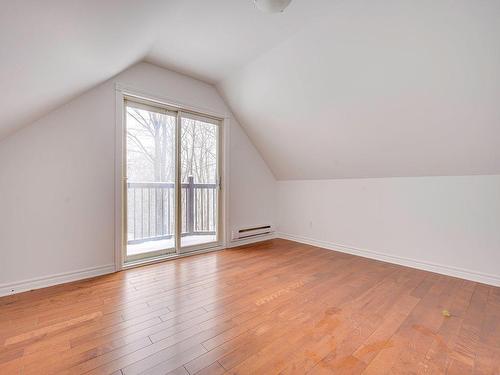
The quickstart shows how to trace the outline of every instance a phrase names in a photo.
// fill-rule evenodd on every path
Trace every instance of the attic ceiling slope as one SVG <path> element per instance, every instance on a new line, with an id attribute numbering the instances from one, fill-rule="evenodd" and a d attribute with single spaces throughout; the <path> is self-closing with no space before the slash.
<path id="1" fill-rule="evenodd" d="M 388 1 L 374 2 L 353 0 L 348 2 L 337 2 L 335 8 L 319 21 L 304 28 L 285 41 L 232 74 L 218 85 L 219 90 L 278 179 L 311 179 L 451 175 L 500 174 L 500 14 L 500 2 L 493 0 L 474 2 L 463 0 L 453 1 Z"/>
<path id="2" fill-rule="evenodd" d="M 0 106 L 0 138 L 43 115 L 77 94 L 117 74 L 135 62 L 143 59 L 216 85 L 277 177 L 281 179 L 302 179 L 442 175 L 500 174 L 500 22 L 500 2 L 493 0 L 473 2 L 467 0 L 379 1 L 294 0 L 284 13 L 269 15 L 255 10 L 250 0 L 146 0 L 139 3 L 131 0 L 45 0 L 5 2 L 0 15 L 0 78 L 4 94 Z"/>
<path id="3" fill-rule="evenodd" d="M 3 2 L 0 14 L 0 80 L 4 94 L 0 103 L 0 139 L 41 117 L 73 97 L 117 74 L 143 59 L 168 69 L 172 69 L 210 83 L 216 82 L 269 49 L 316 18 L 329 2 L 325 0 L 296 1 L 287 9 L 286 17 L 264 14 L 255 9 L 251 0 L 144 0 L 140 1 L 128 0 L 24 0 Z"/>
<path id="4" fill-rule="evenodd" d="M 315 22 L 331 9 L 335 2 L 330 0 L 294 0 L 283 14 L 266 14 L 256 9 L 252 0 L 189 0 L 177 5 L 174 12 L 170 12 L 159 26 L 156 40 L 147 56 L 146 60 L 157 65 L 180 72 L 213 84 L 218 82 L 257 57 L 287 39 L 295 33 Z"/>
<path id="5" fill-rule="evenodd" d="M 167 10 L 168 2 L 157 0 L 142 1 L 140 8 L 133 0 L 93 0 L 77 1 L 55 0 L 28 0 L 3 2 L 0 17 L 0 45 L 2 49 L 2 59 L 0 59 L 0 79 L 4 94 L 0 103 L 0 138 L 38 118 L 67 101 L 72 97 L 107 79 L 143 58 L 149 50 L 158 15 Z"/>

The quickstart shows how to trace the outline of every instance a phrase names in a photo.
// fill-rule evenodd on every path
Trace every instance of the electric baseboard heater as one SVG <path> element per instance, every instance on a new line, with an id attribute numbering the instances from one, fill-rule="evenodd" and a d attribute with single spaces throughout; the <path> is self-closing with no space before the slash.
<path id="1" fill-rule="evenodd" d="M 232 235 L 232 240 L 238 240 L 251 238 L 255 237 L 262 236 L 273 233 L 274 229 L 272 225 L 258 225 L 260 226 L 247 227 L 243 227 L 233 230 Z"/>

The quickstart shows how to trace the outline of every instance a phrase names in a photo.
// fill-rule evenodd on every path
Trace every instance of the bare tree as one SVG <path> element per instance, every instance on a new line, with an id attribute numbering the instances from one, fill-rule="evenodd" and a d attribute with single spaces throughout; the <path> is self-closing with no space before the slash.
<path id="1" fill-rule="evenodd" d="M 148 162 L 149 171 L 153 172 L 153 180 L 157 182 L 164 181 L 171 181 L 173 178 L 173 166 L 174 128 L 171 116 L 159 113 L 132 108 L 128 108 L 128 114 L 134 121 L 134 126 L 127 127 L 127 133 L 129 148 L 130 151 L 140 154 L 138 158 Z M 133 171 L 133 174 L 140 176 L 145 174 L 144 171 Z"/>
<path id="2" fill-rule="evenodd" d="M 170 115 L 127 106 L 127 129 L 128 171 L 129 181 L 140 182 L 173 182 L 175 178 L 175 117 Z M 181 123 L 180 156 L 181 179 L 183 184 L 187 182 L 189 177 L 193 177 L 195 184 L 215 183 L 217 175 L 217 126 L 188 118 L 183 118 Z M 202 226 L 209 222 L 209 210 L 205 206 L 214 203 L 215 196 L 211 196 L 208 191 L 198 189 L 194 199 Z M 159 222 L 164 214 L 163 209 L 164 191 L 159 195 L 155 193 L 156 198 L 154 212 L 156 222 L 155 227 L 162 226 Z M 184 205 L 187 191 L 183 190 L 182 199 Z M 172 194 L 173 201 L 173 190 L 167 190 L 167 194 Z"/>
<path id="3" fill-rule="evenodd" d="M 136 167 L 143 170 L 132 170 L 132 175 L 144 176 L 148 173 L 145 169 L 153 172 L 153 181 L 173 181 L 175 168 L 174 169 L 175 157 L 174 153 L 175 143 L 175 119 L 171 116 L 129 107 L 128 114 L 134 121 L 133 126 L 127 127 L 128 148 L 130 152 L 136 154 L 134 161 L 141 161 L 142 165 Z M 181 174 L 184 181 L 190 176 L 194 177 L 197 183 L 204 183 L 215 182 L 217 157 L 216 153 L 217 141 L 216 126 L 189 119 L 183 119 L 181 135 Z"/>

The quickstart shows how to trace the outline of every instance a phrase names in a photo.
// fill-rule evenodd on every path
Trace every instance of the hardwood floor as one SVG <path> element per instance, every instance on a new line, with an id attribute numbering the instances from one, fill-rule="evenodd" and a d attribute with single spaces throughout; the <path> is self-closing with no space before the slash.
<path id="1" fill-rule="evenodd" d="M 0 298 L 0 374 L 197 374 L 361 374 L 500 374 L 500 288 L 362 258 L 283 240 L 274 240 L 255 245 L 179 259 L 92 279 Z M 451 317 L 443 317 L 442 309 L 450 310 Z"/>

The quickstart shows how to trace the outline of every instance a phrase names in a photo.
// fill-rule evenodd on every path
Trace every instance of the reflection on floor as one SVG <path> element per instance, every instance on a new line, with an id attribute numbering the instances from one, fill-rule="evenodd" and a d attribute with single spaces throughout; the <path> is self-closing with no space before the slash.
<path id="1" fill-rule="evenodd" d="M 160 240 L 148 241 L 140 243 L 128 245 L 127 248 L 127 254 L 128 256 L 146 253 L 160 250 L 165 249 L 172 249 L 171 253 L 175 252 L 174 248 L 175 246 L 174 242 L 174 238 L 170 238 L 172 239 Z M 217 240 L 215 235 L 193 235 L 191 236 L 187 236 L 181 237 L 181 246 L 190 246 L 213 242 Z"/>

